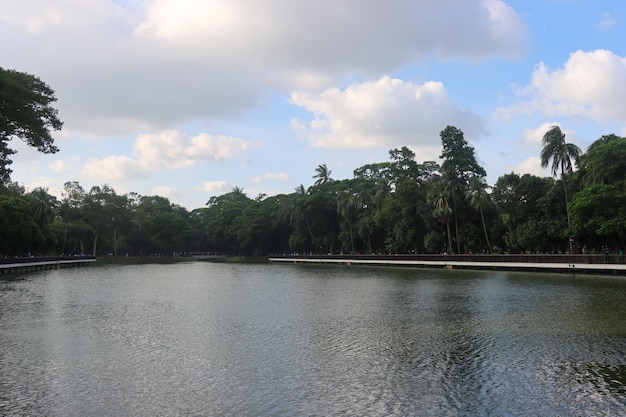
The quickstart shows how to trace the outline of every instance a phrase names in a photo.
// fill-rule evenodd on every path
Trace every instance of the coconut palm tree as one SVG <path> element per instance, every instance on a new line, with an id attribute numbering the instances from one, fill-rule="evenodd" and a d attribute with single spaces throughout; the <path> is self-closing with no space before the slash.
<path id="1" fill-rule="evenodd" d="M 39 187 L 29 193 L 29 198 L 32 210 L 33 218 L 42 231 L 51 223 L 54 218 L 54 212 L 59 205 L 58 200 L 53 196 L 49 194 L 47 188 Z"/>
<path id="2" fill-rule="evenodd" d="M 440 223 L 444 223 L 446 226 L 448 245 L 448 250 L 452 253 L 452 243 L 450 231 L 450 218 L 453 212 L 448 202 L 446 194 L 442 192 L 437 197 L 435 201 L 435 207 L 432 214 Z"/>
<path id="3" fill-rule="evenodd" d="M 333 180 L 330 176 L 332 172 L 332 171 L 327 168 L 326 164 L 320 164 L 315 170 L 316 174 L 312 177 L 316 180 L 314 184 L 319 185 L 324 183 L 333 181 Z"/>
<path id="4" fill-rule="evenodd" d="M 489 187 L 484 177 L 472 177 L 470 181 L 469 188 L 466 193 L 466 199 L 468 199 L 471 206 L 480 212 L 483 229 L 489 252 L 492 253 L 492 249 L 490 243 L 488 235 L 484 216 L 483 209 L 489 202 L 489 195 L 486 191 Z"/>
<path id="5" fill-rule="evenodd" d="M 565 142 L 565 134 L 561 131 L 560 127 L 555 125 L 545 133 L 542 139 L 543 148 L 540 155 L 541 159 L 541 166 L 545 168 L 551 163 L 551 172 L 553 177 L 557 177 L 560 170 L 565 196 L 565 202 L 568 226 L 568 232 L 570 240 L 570 252 L 572 252 L 571 233 L 571 221 L 570 212 L 568 206 L 568 196 L 566 184 L 566 174 L 572 173 L 573 169 L 572 161 L 577 162 L 582 152 L 580 148 L 574 144 Z"/>

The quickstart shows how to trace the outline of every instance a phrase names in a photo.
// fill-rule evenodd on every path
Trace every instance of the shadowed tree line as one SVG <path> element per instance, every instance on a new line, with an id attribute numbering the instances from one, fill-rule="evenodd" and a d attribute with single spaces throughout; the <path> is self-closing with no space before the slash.
<path id="1" fill-rule="evenodd" d="M 129 256 L 168 255 L 193 252 L 207 252 L 240 255 L 266 255 L 274 253 L 402 253 L 563 252 L 600 251 L 607 247 L 616 251 L 624 248 L 624 233 L 626 229 L 626 138 L 610 135 L 598 139 L 583 153 L 567 141 L 557 126 L 546 133 L 541 154 L 542 164 L 550 167 L 554 178 L 512 173 L 501 176 L 492 187 L 485 180 L 486 173 L 459 129 L 448 125 L 440 134 L 442 146 L 441 163 L 434 161 L 416 162 L 414 153 L 406 147 L 390 150 L 387 161 L 368 164 L 355 169 L 352 178 L 340 180 L 331 178 L 332 171 L 323 163 L 316 168 L 310 186 L 299 185 L 291 194 L 249 197 L 238 187 L 223 195 L 211 197 L 205 207 L 190 211 L 159 196 L 142 196 L 135 193 L 120 195 L 106 184 L 86 190 L 77 182 L 66 182 L 61 199 L 57 199 L 41 187 L 28 192 L 16 183 L 5 181 L 0 187 L 0 254 L 8 256 L 23 255 L 84 254 Z"/>

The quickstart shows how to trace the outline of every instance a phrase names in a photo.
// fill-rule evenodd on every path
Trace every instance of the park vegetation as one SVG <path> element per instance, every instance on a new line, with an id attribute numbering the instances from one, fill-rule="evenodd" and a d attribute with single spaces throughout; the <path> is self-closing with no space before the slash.
<path id="1" fill-rule="evenodd" d="M 416 155 L 407 147 L 389 150 L 388 160 L 355 167 L 352 179 L 333 179 L 331 170 L 323 163 L 314 170 L 311 186 L 300 185 L 290 194 L 248 196 L 239 186 L 222 195 L 211 197 L 205 206 L 190 211 L 160 196 L 144 196 L 134 193 L 120 195 L 106 184 L 86 190 L 76 181 L 66 181 L 60 200 L 43 188 L 29 190 L 10 180 L 9 139 L 18 137 L 42 152 L 57 152 L 48 130 L 62 127 L 51 104 L 55 99 L 53 91 L 33 76 L 0 69 L 0 247 L 0 256 L 45 255 L 147 256 L 198 253 L 255 256 L 292 253 L 483 253 L 576 253 L 623 249 L 626 229 L 626 138 L 610 134 L 598 139 L 584 152 L 568 142 L 557 125 L 545 133 L 540 153 L 542 165 L 551 167 L 551 178 L 510 172 L 502 176 L 491 186 L 487 184 L 485 170 L 477 161 L 475 153 L 459 128 L 447 126 L 440 133 L 442 148 L 440 161 L 416 161 Z M 31 111 L 30 116 L 15 110 L 21 106 Z"/>

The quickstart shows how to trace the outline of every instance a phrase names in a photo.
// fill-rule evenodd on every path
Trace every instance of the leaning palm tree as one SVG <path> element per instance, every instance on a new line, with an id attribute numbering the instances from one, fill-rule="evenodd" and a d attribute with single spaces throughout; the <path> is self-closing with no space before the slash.
<path id="1" fill-rule="evenodd" d="M 556 177 L 560 170 L 565 196 L 565 202 L 570 242 L 570 252 L 572 252 L 571 235 L 571 219 L 568 204 L 568 196 L 566 184 L 566 174 L 572 173 L 573 169 L 572 161 L 577 162 L 582 152 L 578 146 L 565 142 L 565 134 L 561 131 L 560 127 L 555 125 L 544 134 L 542 141 L 543 148 L 541 152 L 541 166 L 545 168 L 551 163 L 551 172 L 553 177 Z"/>
<path id="2" fill-rule="evenodd" d="M 490 243 L 488 235 L 484 216 L 483 209 L 489 202 L 489 195 L 486 190 L 489 188 L 484 177 L 479 177 L 475 176 L 470 179 L 469 188 L 466 193 L 466 199 L 468 199 L 471 206 L 480 212 L 481 219 L 484 233 L 487 244 L 488 245 L 489 253 L 492 253 L 492 249 Z"/>
<path id="3" fill-rule="evenodd" d="M 317 185 L 333 181 L 333 180 L 330 176 L 332 172 L 332 171 L 327 168 L 326 164 L 320 164 L 315 170 L 316 174 L 312 177 L 316 180 L 314 184 Z"/>

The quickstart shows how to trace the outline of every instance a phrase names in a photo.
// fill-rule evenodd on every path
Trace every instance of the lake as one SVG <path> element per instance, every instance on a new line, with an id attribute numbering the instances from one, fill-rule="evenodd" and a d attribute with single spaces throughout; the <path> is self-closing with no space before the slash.
<path id="1" fill-rule="evenodd" d="M 626 277 L 379 267 L 257 264 L 223 264 L 192 262 L 164 265 L 156 264 L 65 269 L 0 277 L 0 415 L 93 416 L 622 416 L 626 407 Z"/>

